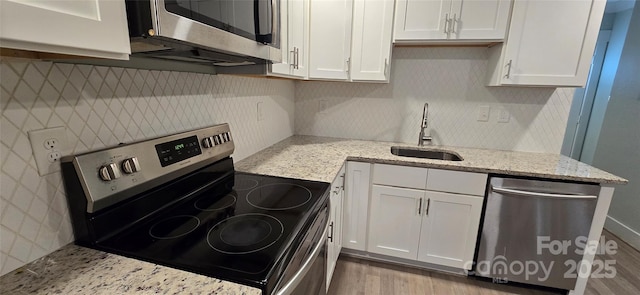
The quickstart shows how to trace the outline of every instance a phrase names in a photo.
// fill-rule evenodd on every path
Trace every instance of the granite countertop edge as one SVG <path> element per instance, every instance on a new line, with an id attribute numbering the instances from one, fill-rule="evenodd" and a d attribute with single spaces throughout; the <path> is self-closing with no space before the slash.
<path id="1" fill-rule="evenodd" d="M 354 161 L 453 170 L 460 171 L 541 178 L 613 185 L 618 184 L 626 184 L 628 180 L 589 165 L 559 154 L 524 152 L 446 146 L 425 146 L 423 149 L 453 151 L 462 157 L 464 161 L 448 161 L 395 156 L 390 153 L 391 146 L 400 146 L 416 149 L 417 147 L 406 143 L 358 140 L 300 135 L 293 135 L 236 163 L 236 170 L 250 173 L 331 182 L 338 172 L 344 161 Z"/>

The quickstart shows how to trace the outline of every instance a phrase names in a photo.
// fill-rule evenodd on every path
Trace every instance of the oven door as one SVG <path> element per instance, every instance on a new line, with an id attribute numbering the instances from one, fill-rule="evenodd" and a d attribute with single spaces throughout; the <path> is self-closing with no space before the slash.
<path id="1" fill-rule="evenodd" d="M 276 287 L 274 294 L 281 295 L 313 295 L 326 294 L 326 276 L 327 266 L 326 253 L 328 229 L 328 218 L 329 210 L 326 208 L 321 211 L 304 240 L 302 245 L 297 249 L 295 254 L 285 271 L 282 279 Z"/>

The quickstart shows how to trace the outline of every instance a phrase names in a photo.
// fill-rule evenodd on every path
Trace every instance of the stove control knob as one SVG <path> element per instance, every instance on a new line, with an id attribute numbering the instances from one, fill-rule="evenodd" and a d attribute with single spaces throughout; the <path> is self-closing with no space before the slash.
<path id="1" fill-rule="evenodd" d="M 224 134 L 223 132 L 223 136 L 225 140 L 225 142 L 227 142 L 231 141 L 230 133 L 229 132 L 225 132 Z"/>
<path id="2" fill-rule="evenodd" d="M 221 138 L 220 135 L 216 135 L 213 137 L 215 145 L 218 145 L 223 143 Z"/>
<path id="3" fill-rule="evenodd" d="M 127 174 L 132 174 L 132 173 L 140 171 L 140 167 L 138 159 L 136 157 L 132 157 L 132 158 L 125 159 L 122 163 L 122 167 L 123 171 Z"/>
<path id="4" fill-rule="evenodd" d="M 214 146 L 213 138 L 211 137 L 207 137 L 202 140 L 203 147 L 204 146 L 206 148 L 210 148 Z"/>
<path id="5" fill-rule="evenodd" d="M 111 163 L 101 167 L 99 170 L 99 175 L 101 179 L 105 181 L 109 181 L 114 180 L 120 177 L 121 175 L 120 171 L 119 171 L 117 166 L 115 163 Z"/>

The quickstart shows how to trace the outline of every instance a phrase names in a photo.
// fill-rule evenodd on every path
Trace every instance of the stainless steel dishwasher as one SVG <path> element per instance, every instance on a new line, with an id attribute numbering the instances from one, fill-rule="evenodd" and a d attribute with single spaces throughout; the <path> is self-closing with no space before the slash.
<path id="1" fill-rule="evenodd" d="M 574 288 L 579 270 L 596 205 L 599 189 L 599 185 L 532 180 L 511 178 L 491 177 L 477 257 L 475 264 L 475 275 L 492 278 L 499 282 L 518 282 L 569 290 Z"/>

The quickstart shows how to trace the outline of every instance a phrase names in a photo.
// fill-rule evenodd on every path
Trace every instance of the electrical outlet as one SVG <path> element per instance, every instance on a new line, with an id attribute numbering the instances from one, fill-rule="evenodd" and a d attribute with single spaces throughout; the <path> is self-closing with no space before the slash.
<path id="1" fill-rule="evenodd" d="M 53 151 L 47 155 L 49 163 L 55 163 L 55 162 L 60 160 L 61 156 L 61 153 L 59 151 L 55 150 Z"/>
<path id="2" fill-rule="evenodd" d="M 54 149 L 57 147 L 58 141 L 56 138 L 49 138 L 44 141 L 44 145 L 45 149 L 50 150 Z"/>
<path id="3" fill-rule="evenodd" d="M 501 123 L 508 123 L 510 119 L 510 115 L 508 111 L 505 109 L 500 109 L 498 118 L 498 122 Z"/>
<path id="4" fill-rule="evenodd" d="M 488 122 L 489 118 L 490 110 L 490 106 L 482 106 L 478 107 L 477 121 L 486 122 Z"/>
<path id="5" fill-rule="evenodd" d="M 262 121 L 264 120 L 263 107 L 263 102 L 257 102 L 257 121 Z"/>
<path id="6" fill-rule="evenodd" d="M 60 171 L 60 159 L 64 153 L 68 153 L 68 145 L 66 135 L 66 131 L 64 127 L 56 127 L 45 129 L 28 131 L 28 135 L 40 177 L 54 172 Z"/>

